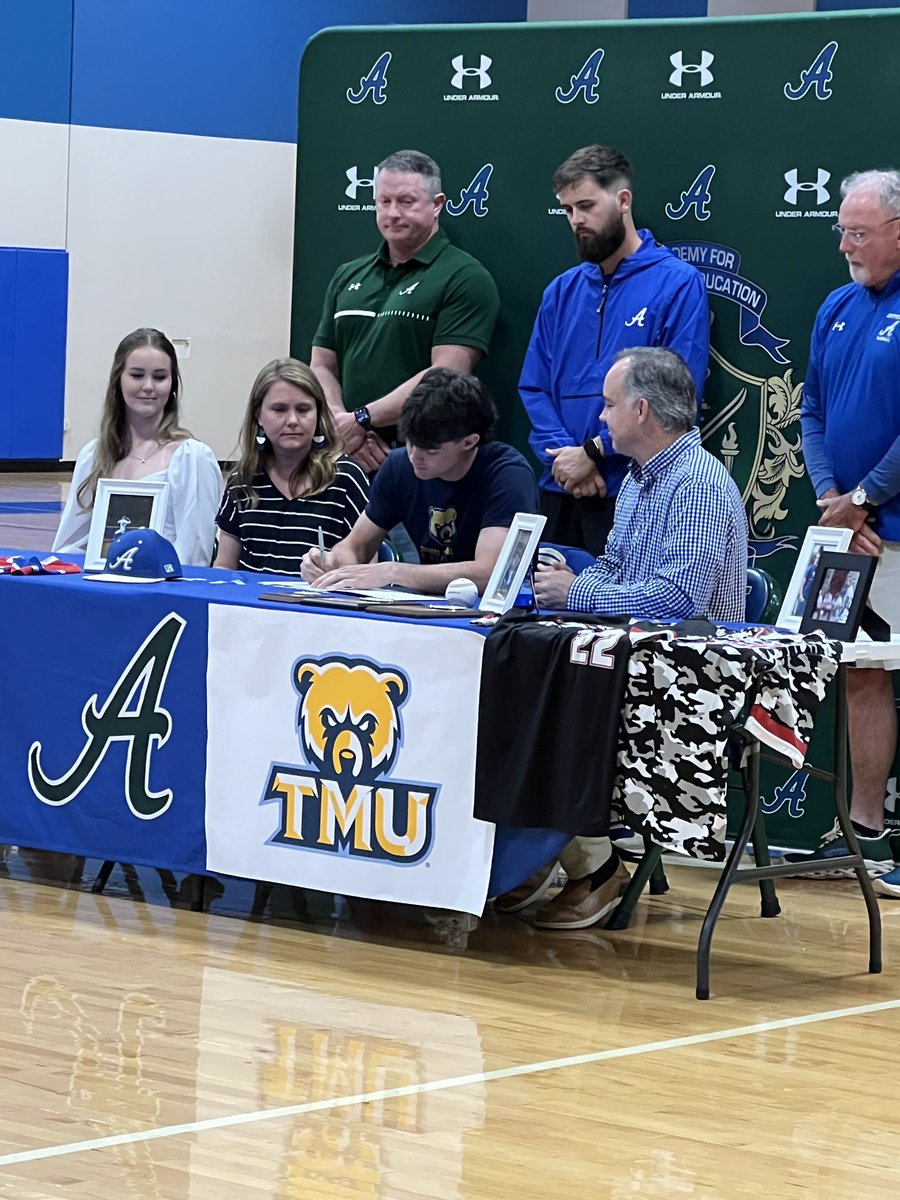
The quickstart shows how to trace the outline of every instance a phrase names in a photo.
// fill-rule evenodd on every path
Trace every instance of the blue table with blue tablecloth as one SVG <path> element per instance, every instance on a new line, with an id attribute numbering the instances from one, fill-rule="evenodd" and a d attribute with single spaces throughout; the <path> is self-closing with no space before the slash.
<path id="1" fill-rule="evenodd" d="M 416 619 L 316 608 L 260 599 L 276 589 L 272 578 L 190 567 L 183 580 L 146 585 L 93 581 L 79 575 L 0 575 L 0 771 L 0 841 L 195 873 L 238 875 L 345 893 L 480 912 L 485 898 L 514 886 L 560 849 L 568 835 L 542 830 L 503 830 L 472 819 L 472 805 L 479 671 L 485 629 L 465 619 Z"/>

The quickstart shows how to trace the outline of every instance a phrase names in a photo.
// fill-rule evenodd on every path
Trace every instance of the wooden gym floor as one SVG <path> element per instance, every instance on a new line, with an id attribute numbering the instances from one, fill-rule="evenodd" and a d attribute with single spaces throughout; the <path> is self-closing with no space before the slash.
<path id="1" fill-rule="evenodd" d="M 739 1197 L 893 1200 L 897 1190 L 896 1106 L 892 1098 L 893 1048 L 900 1032 L 900 904 L 884 900 L 886 974 L 867 975 L 864 907 L 851 882 L 785 881 L 779 887 L 786 913 L 765 922 L 757 916 L 758 892 L 747 884 L 733 890 L 714 943 L 711 1001 L 693 1000 L 693 952 L 712 881 L 709 870 L 674 869 L 670 895 L 641 902 L 631 931 L 550 933 L 490 910 L 475 929 L 391 906 L 277 888 L 265 920 L 251 920 L 252 886 L 229 882 L 206 915 L 186 909 L 181 888 L 148 870 L 115 873 L 104 896 L 86 891 L 98 863 L 87 863 L 81 884 L 61 884 L 80 864 L 61 856 L 13 850 L 0 880 L 0 936 L 6 952 L 0 997 L 4 1069 L 0 1090 L 0 1195 L 22 1200 L 108 1196 L 159 1200 L 542 1199 L 549 1195 L 733 1200 Z"/>
<path id="2" fill-rule="evenodd" d="M 147 869 L 116 869 L 103 896 L 88 892 L 99 863 L 11 847 L 0 861 L 0 937 L 6 955 L 0 982 L 0 1197 L 29 1200 L 107 1196 L 120 1200 L 527 1200 L 564 1195 L 647 1200 L 797 1200 L 894 1200 L 899 1173 L 892 1058 L 900 1032 L 900 902 L 883 898 L 886 973 L 867 975 L 865 910 L 855 883 L 806 880 L 778 882 L 784 913 L 772 921 L 758 918 L 758 890 L 746 884 L 733 889 L 713 943 L 711 1001 L 693 999 L 694 948 L 714 880 L 710 870 L 671 869 L 669 895 L 641 901 L 630 931 L 550 933 L 489 909 L 480 922 L 277 886 L 263 918 L 250 919 L 255 889 L 247 882 L 212 883 L 209 913 L 190 912 L 191 881 Z M 0 544 L 45 549 L 47 508 L 9 512 L 10 476 L 0 478 Z M 60 483 L 27 477 L 23 503 L 52 504 Z"/>

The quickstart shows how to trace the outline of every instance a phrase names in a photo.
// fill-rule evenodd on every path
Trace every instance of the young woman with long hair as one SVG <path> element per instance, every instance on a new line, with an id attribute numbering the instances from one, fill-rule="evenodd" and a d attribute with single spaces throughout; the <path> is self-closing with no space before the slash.
<path id="1" fill-rule="evenodd" d="M 169 484 L 164 535 L 172 542 L 183 565 L 209 565 L 215 537 L 215 516 L 222 493 L 222 476 L 212 449 L 194 438 L 180 423 L 179 398 L 181 383 L 175 348 L 165 334 L 153 328 L 140 328 L 123 338 L 115 352 L 102 412 L 99 438 L 88 443 L 78 455 L 69 494 L 53 546 L 56 553 L 82 553 L 86 549 L 98 479 L 107 478 L 129 481 L 164 478 Z"/>

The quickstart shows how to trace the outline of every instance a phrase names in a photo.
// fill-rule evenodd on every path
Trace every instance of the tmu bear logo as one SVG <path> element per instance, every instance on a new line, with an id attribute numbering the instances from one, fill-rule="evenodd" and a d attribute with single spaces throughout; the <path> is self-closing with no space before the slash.
<path id="1" fill-rule="evenodd" d="M 334 657 L 320 662 L 301 661 L 295 665 L 294 684 L 299 696 L 298 721 L 300 742 L 309 763 L 331 778 L 369 781 L 389 773 L 401 741 L 400 707 L 408 696 L 409 686 L 406 677 L 397 670 L 380 668 L 369 660 Z"/>
<path id="2" fill-rule="evenodd" d="M 401 669 L 366 659 L 333 654 L 320 659 L 298 658 L 292 669 L 292 682 L 299 698 L 296 716 L 299 739 L 308 767 L 272 763 L 261 803 L 279 803 L 281 818 L 271 842 L 296 848 L 409 866 L 428 858 L 435 834 L 434 815 L 439 786 L 390 776 L 403 740 L 401 709 L 410 696 L 410 680 Z"/>

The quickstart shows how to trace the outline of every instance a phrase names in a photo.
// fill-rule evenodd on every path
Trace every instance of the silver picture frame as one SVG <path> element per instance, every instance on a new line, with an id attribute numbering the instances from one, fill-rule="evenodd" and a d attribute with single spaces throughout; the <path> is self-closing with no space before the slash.
<path id="1" fill-rule="evenodd" d="M 145 528 L 163 534 L 167 510 L 169 485 L 165 480 L 123 480 L 104 478 L 97 482 L 84 565 L 84 571 L 98 571 L 104 569 L 110 543 L 117 534 L 126 530 Z"/>
<path id="2" fill-rule="evenodd" d="M 546 520 L 545 515 L 517 513 L 513 519 L 479 606 L 481 610 L 503 614 L 514 606 L 529 566 L 534 557 Z"/>

